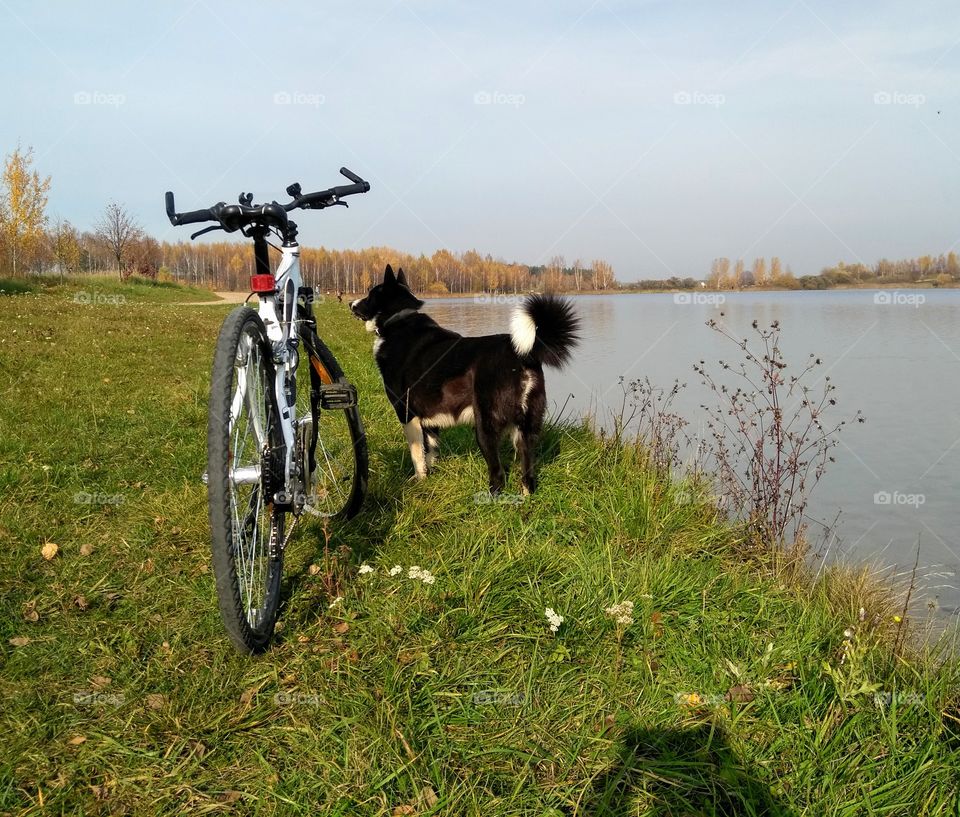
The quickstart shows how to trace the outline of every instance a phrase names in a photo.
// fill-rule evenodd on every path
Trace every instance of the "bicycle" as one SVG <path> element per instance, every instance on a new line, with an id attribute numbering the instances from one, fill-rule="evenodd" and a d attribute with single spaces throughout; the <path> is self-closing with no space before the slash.
<path id="1" fill-rule="evenodd" d="M 297 226 L 286 214 L 295 209 L 320 209 L 345 204 L 344 197 L 369 191 L 370 184 L 344 167 L 341 171 L 353 183 L 304 195 L 298 182 L 285 189 L 292 202 L 254 205 L 251 194 L 240 193 L 238 205 L 220 202 L 207 209 L 176 213 L 173 192 L 166 192 L 166 214 L 174 226 L 212 221 L 217 223 L 191 235 L 191 240 L 214 230 L 237 232 L 253 240 L 255 265 L 247 301 L 228 315 L 220 329 L 213 361 L 208 417 L 207 483 L 213 562 L 219 607 L 227 634 L 238 649 L 249 654 L 264 650 L 272 639 L 278 614 L 283 554 L 304 513 L 345 520 L 357 514 L 366 493 L 368 454 L 355 388 L 347 379 L 335 357 L 319 337 L 313 312 L 313 291 L 301 282 Z M 281 239 L 281 258 L 275 272 L 270 269 L 268 236 L 272 233 Z M 259 302 L 257 311 L 247 305 L 255 294 Z M 307 355 L 298 353 L 301 339 Z"/>

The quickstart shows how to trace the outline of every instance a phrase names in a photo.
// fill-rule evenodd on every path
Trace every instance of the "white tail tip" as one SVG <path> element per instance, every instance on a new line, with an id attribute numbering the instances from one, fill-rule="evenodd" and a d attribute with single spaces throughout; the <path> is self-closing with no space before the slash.
<path id="1" fill-rule="evenodd" d="M 510 330 L 512 345 L 518 355 L 527 355 L 533 350 L 536 339 L 536 325 L 522 305 L 514 311 L 511 319 Z"/>

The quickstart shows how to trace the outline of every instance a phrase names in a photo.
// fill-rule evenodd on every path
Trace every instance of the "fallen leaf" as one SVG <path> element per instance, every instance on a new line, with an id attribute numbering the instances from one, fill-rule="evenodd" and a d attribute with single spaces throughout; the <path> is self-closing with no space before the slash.
<path id="1" fill-rule="evenodd" d="M 163 641 L 161 645 L 160 651 L 165 654 L 170 654 L 172 650 L 170 645 L 168 641 Z"/>
<path id="2" fill-rule="evenodd" d="M 258 687 L 250 687 L 241 694 L 240 698 L 240 702 L 245 705 L 249 705 L 258 692 Z"/>
<path id="3" fill-rule="evenodd" d="M 102 785 L 97 785 L 89 786 L 96 799 L 101 800 L 106 800 L 109 795 L 108 785 L 105 783 Z"/>
<path id="4" fill-rule="evenodd" d="M 349 631 L 350 627 L 348 622 L 342 621 L 334 624 L 332 628 L 334 633 L 340 635 L 344 634 Z"/>
<path id="5" fill-rule="evenodd" d="M 150 693 L 145 696 L 145 701 L 149 709 L 158 710 L 163 708 L 166 702 L 165 695 L 158 693 Z"/>
<path id="6" fill-rule="evenodd" d="M 143 568 L 146 573 L 153 573 L 155 568 L 154 566 L 154 562 L 152 558 L 148 558 L 144 563 Z"/>
<path id="7" fill-rule="evenodd" d="M 90 682 L 94 689 L 102 689 L 108 686 L 112 683 L 112 679 L 109 677 L 100 675 L 96 675 L 89 678 Z"/>
<path id="8" fill-rule="evenodd" d="M 725 695 L 725 700 L 733 702 L 745 703 L 754 700 L 755 696 L 754 692 L 746 684 L 739 684 L 731 687 Z"/>
<path id="9" fill-rule="evenodd" d="M 77 735 L 69 739 L 67 742 L 68 745 L 76 746 L 85 743 L 87 739 L 86 737 L 81 735 Z"/>
<path id="10" fill-rule="evenodd" d="M 85 543 L 79 547 L 79 551 L 80 555 L 86 557 L 92 554 L 94 547 L 91 543 Z"/>
<path id="11" fill-rule="evenodd" d="M 234 790 L 229 790 L 220 794 L 217 798 L 220 803 L 233 803 L 239 801 L 243 795 L 242 792 Z"/>
<path id="12" fill-rule="evenodd" d="M 44 559 L 49 561 L 56 557 L 60 549 L 56 543 L 48 542 L 41 547 L 41 554 Z"/>
<path id="13" fill-rule="evenodd" d="M 36 608 L 36 601 L 31 601 L 24 604 L 22 613 L 24 620 L 31 622 L 37 622 L 39 619 L 39 614 Z"/>
<path id="14" fill-rule="evenodd" d="M 429 808 L 433 808 L 438 803 L 439 799 L 433 788 L 429 786 L 425 786 L 421 790 L 420 797 L 423 803 Z"/>
<path id="15" fill-rule="evenodd" d="M 308 575 L 313 576 L 317 575 L 321 572 L 321 568 L 316 564 L 312 564 L 307 568 Z"/>
<path id="16" fill-rule="evenodd" d="M 704 698 L 697 693 L 693 692 L 694 693 L 684 693 L 677 696 L 677 701 L 680 705 L 690 707 L 698 707 L 704 703 Z"/>
<path id="17" fill-rule="evenodd" d="M 9 639 L 8 643 L 12 646 L 17 647 L 23 647 L 28 645 L 31 641 L 30 637 L 21 636 L 17 636 Z"/>
<path id="18" fill-rule="evenodd" d="M 88 601 L 84 595 L 80 594 L 74 597 L 73 602 L 76 607 L 83 611 L 87 610 L 89 606 Z"/>
<path id="19" fill-rule="evenodd" d="M 411 805 L 399 805 L 394 808 L 392 812 L 392 817 L 405 817 L 409 815 L 414 815 L 416 812 L 415 808 Z"/>

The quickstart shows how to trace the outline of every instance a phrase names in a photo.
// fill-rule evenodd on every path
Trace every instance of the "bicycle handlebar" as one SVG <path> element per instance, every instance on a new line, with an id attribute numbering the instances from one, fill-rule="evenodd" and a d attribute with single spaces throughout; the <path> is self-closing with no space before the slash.
<path id="1" fill-rule="evenodd" d="M 370 191 L 370 184 L 344 166 L 339 172 L 355 184 L 334 187 L 313 193 L 301 195 L 299 184 L 293 184 L 286 190 L 294 199 L 285 206 L 275 201 L 268 204 L 256 205 L 251 204 L 252 196 L 241 195 L 241 204 L 228 205 L 221 201 L 209 208 L 181 213 L 176 212 L 173 191 L 167 191 L 165 195 L 165 207 L 168 218 L 173 226 L 211 221 L 217 221 L 226 232 L 233 232 L 248 224 L 262 223 L 283 229 L 287 224 L 286 213 L 294 209 L 320 209 L 338 204 L 343 197 Z"/>

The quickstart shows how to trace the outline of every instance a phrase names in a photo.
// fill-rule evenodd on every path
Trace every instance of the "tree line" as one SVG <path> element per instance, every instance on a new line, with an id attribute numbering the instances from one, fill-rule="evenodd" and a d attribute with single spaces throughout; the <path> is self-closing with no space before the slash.
<path id="1" fill-rule="evenodd" d="M 842 261 L 824 268 L 816 275 L 795 276 L 789 266 L 784 266 L 779 257 L 756 258 L 748 268 L 742 259 L 733 260 L 721 257 L 713 260 L 705 285 L 711 289 L 740 289 L 753 287 L 795 289 L 827 289 L 841 286 L 905 284 L 927 284 L 935 286 L 950 286 L 960 280 L 960 259 L 955 251 L 935 256 L 929 255 L 891 261 L 884 257 L 871 266 L 860 262 L 849 264 Z M 678 283 L 677 288 L 691 288 L 685 285 L 692 279 L 669 279 Z"/>
<path id="2" fill-rule="evenodd" d="M 225 290 L 244 290 L 254 269 L 250 242 L 160 242 L 148 235 L 124 205 L 110 201 L 91 230 L 82 232 L 62 218 L 51 222 L 46 212 L 51 181 L 33 168 L 33 151 L 19 147 L 5 158 L 0 185 L 0 255 L 4 273 L 19 276 L 34 273 L 74 274 L 79 273 L 115 272 L 123 279 L 133 275 L 171 280 Z M 306 283 L 324 291 L 364 292 L 381 275 L 386 263 L 402 266 L 414 290 L 439 295 L 477 292 L 576 291 L 612 290 L 618 287 L 612 265 L 600 258 L 587 263 L 579 259 L 568 264 L 562 255 L 553 256 L 547 264 L 534 266 L 498 259 L 474 250 L 455 252 L 443 248 L 430 255 L 414 255 L 386 247 L 343 249 L 301 247 L 301 270 Z"/>

